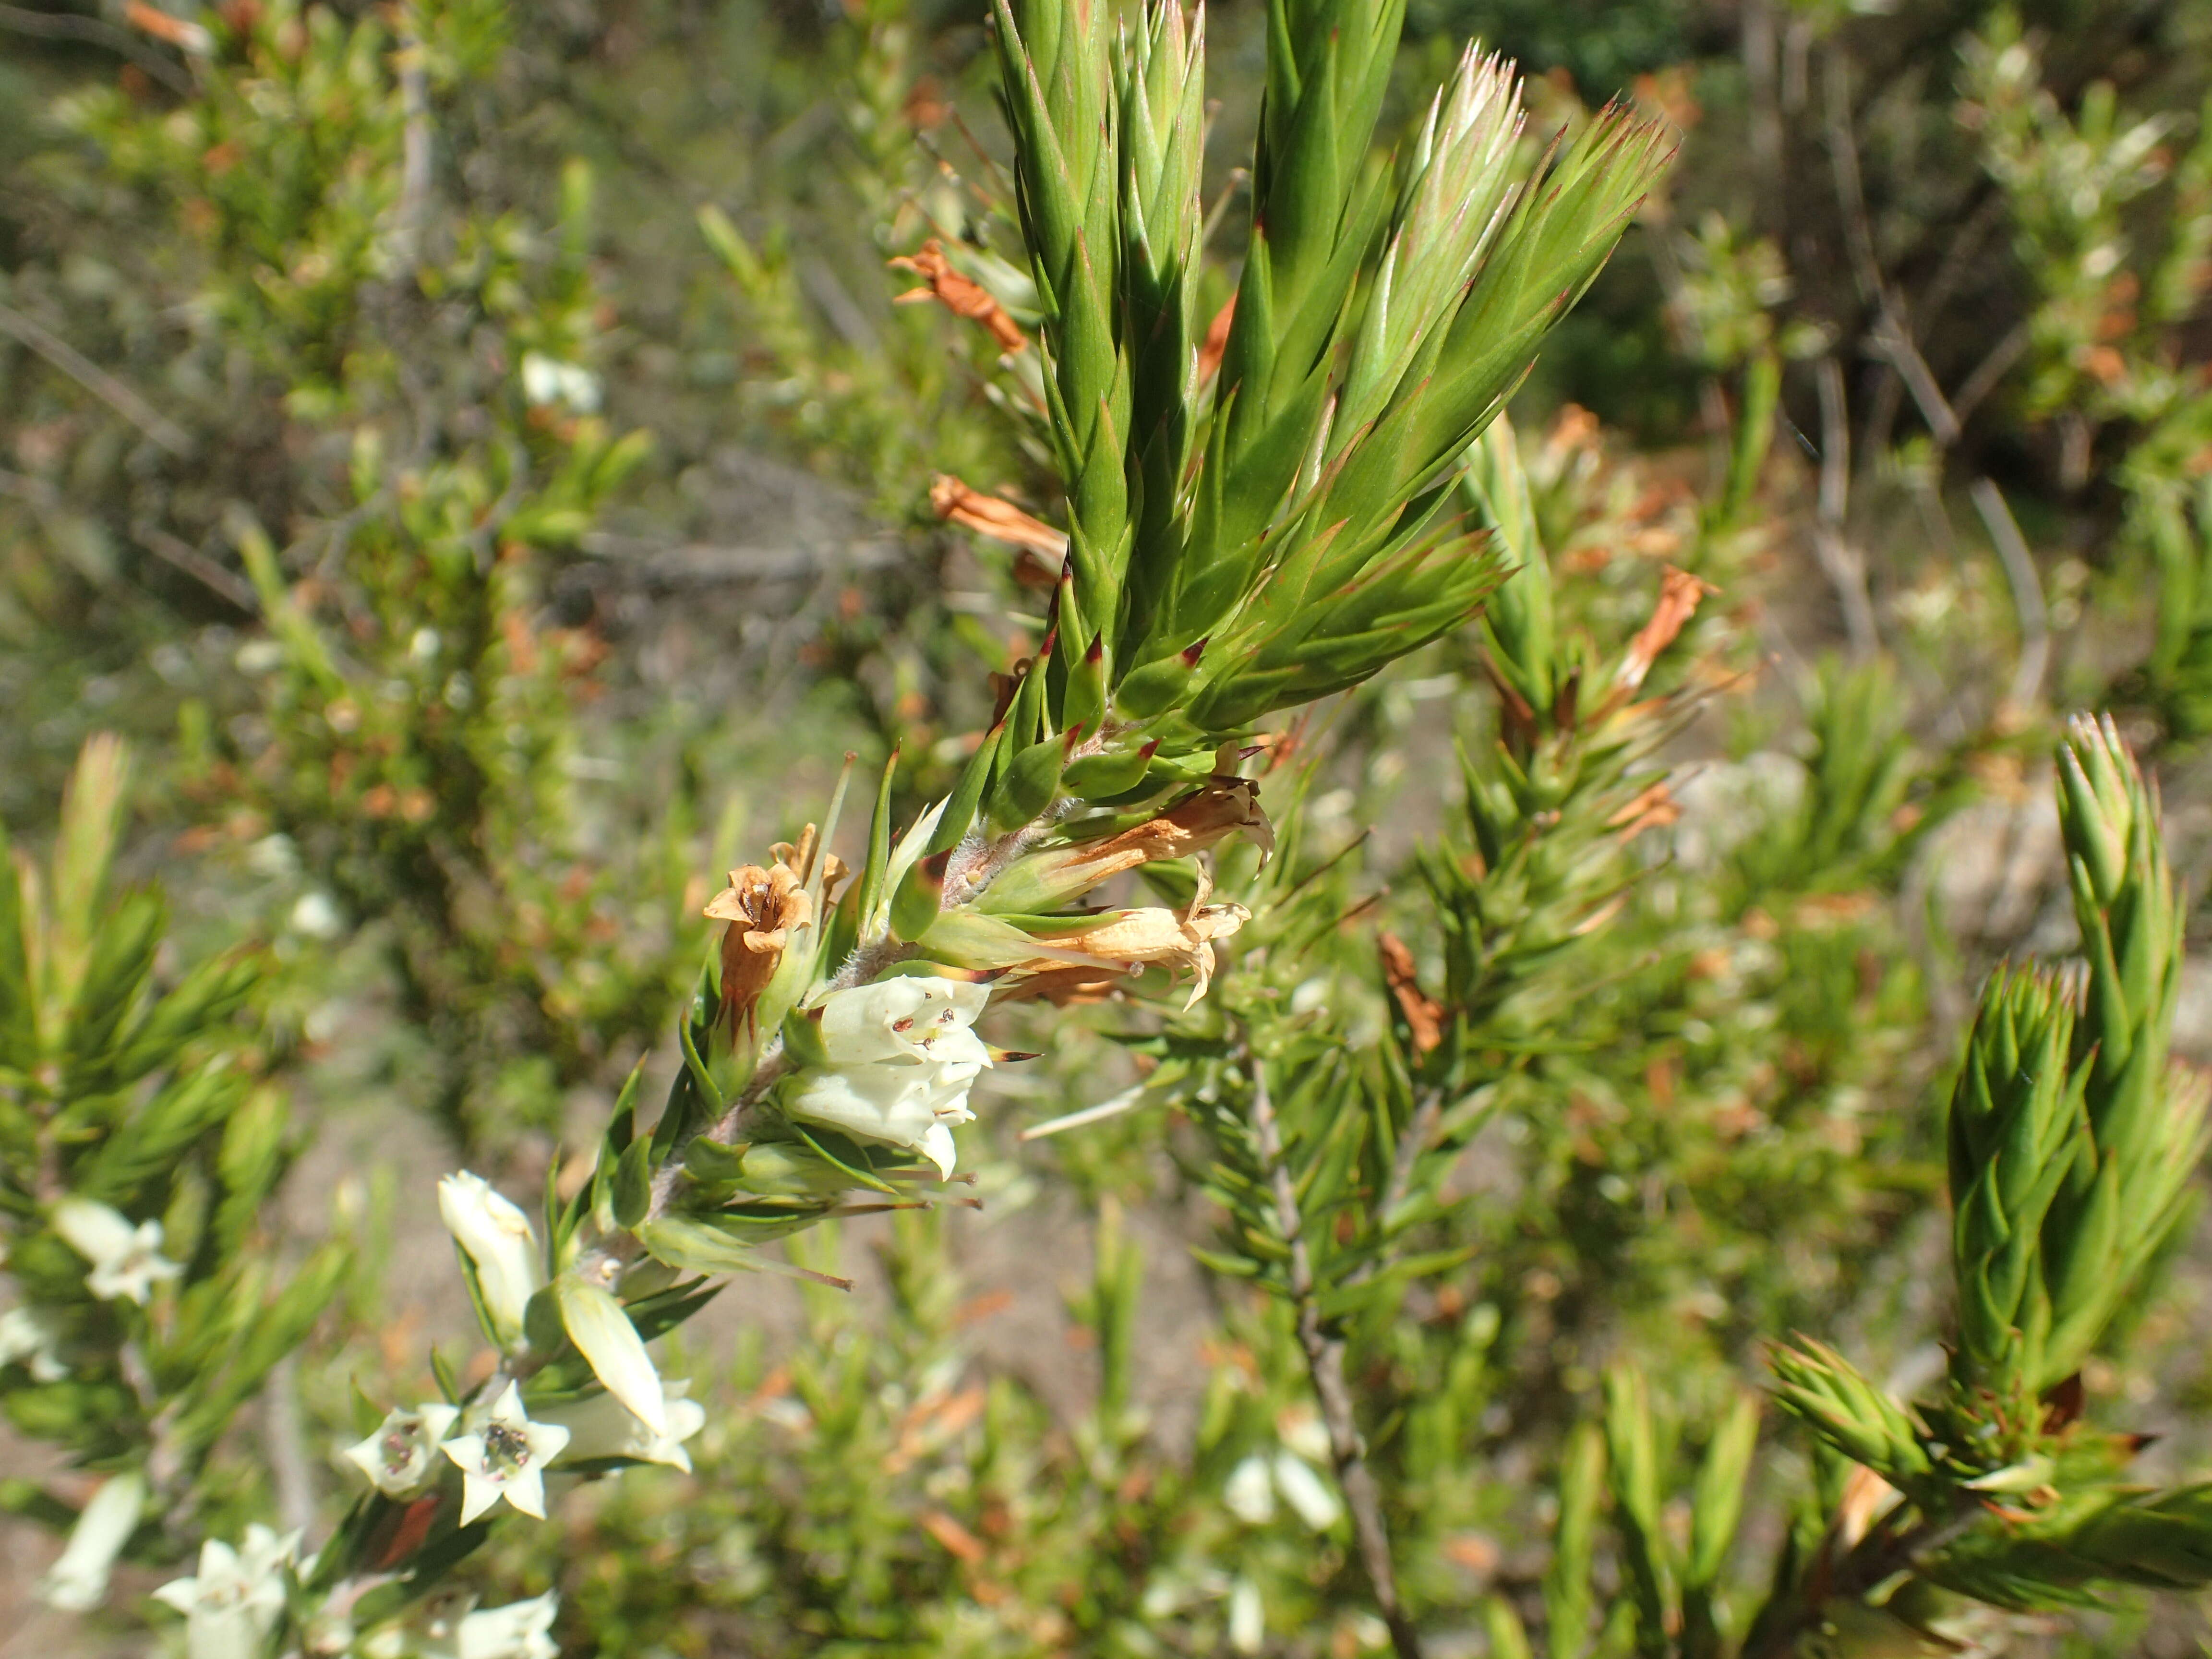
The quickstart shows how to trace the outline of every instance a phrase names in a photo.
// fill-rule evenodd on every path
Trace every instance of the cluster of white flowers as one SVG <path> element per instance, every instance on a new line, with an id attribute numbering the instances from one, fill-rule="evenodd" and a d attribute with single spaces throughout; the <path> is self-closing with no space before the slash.
<path id="1" fill-rule="evenodd" d="M 661 1463 L 689 1471 L 691 1463 L 683 1443 L 704 1429 L 704 1407 L 684 1397 L 688 1384 L 680 1379 L 665 1382 L 665 1427 L 656 1431 L 611 1394 L 547 1409 L 542 1419 L 530 1418 L 513 1382 L 493 1401 L 470 1413 L 441 1402 L 393 1410 L 371 1434 L 339 1454 L 387 1498 L 416 1498 L 437 1484 L 444 1458 L 462 1469 L 465 1524 L 504 1499 L 526 1514 L 544 1516 L 544 1475 L 550 1465 L 617 1459 Z"/>
<path id="2" fill-rule="evenodd" d="M 829 994 L 817 1003 L 820 1035 L 829 1061 L 802 1072 L 785 1095 L 784 1108 L 793 1118 L 823 1123 L 848 1134 L 917 1152 L 949 1177 L 957 1159 L 951 1128 L 974 1118 L 967 1101 L 974 1081 L 992 1061 L 991 1052 L 971 1028 L 988 1001 L 988 989 L 977 984 L 935 976 L 894 978 Z"/>

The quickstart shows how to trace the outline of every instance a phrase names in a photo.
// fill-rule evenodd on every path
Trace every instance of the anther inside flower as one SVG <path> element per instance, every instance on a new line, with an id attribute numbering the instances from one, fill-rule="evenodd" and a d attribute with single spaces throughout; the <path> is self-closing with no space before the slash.
<path id="1" fill-rule="evenodd" d="M 380 1493 L 392 1497 L 413 1494 L 428 1483 L 434 1449 L 460 1415 L 453 1407 L 434 1402 L 411 1411 L 392 1410 L 374 1434 L 346 1449 L 342 1455 L 362 1470 Z"/>
<path id="2" fill-rule="evenodd" d="M 471 1433 L 444 1442 L 441 1449 L 464 1472 L 463 1525 L 470 1523 L 503 1498 L 521 1512 L 544 1518 L 544 1468 L 568 1444 L 571 1431 L 558 1425 L 530 1421 L 524 1409 L 517 1386 L 511 1382 Z"/>

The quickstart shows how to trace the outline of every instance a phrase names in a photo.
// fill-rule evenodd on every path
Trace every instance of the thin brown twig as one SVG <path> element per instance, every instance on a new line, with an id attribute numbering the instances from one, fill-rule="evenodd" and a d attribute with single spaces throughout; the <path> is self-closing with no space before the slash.
<path id="1" fill-rule="evenodd" d="M 1812 539 L 1816 558 L 1838 598 L 1853 660 L 1863 662 L 1875 654 L 1880 646 L 1878 629 L 1868 585 L 1863 554 L 1850 544 L 1845 533 L 1850 475 L 1850 431 L 1842 371 L 1832 354 L 1820 358 L 1815 368 L 1822 421 L 1822 447 L 1816 521 Z"/>
<path id="2" fill-rule="evenodd" d="M 1976 480 L 1969 490 L 2005 570 L 2018 617 L 2021 641 L 2021 656 L 2008 698 L 2016 708 L 2025 708 L 2038 699 L 2047 667 L 2050 648 L 2048 614 L 2033 557 L 2001 490 L 1985 476 Z"/>
<path id="3" fill-rule="evenodd" d="M 97 366 L 37 320 L 5 305 L 0 305 L 0 331 L 18 341 L 107 404 L 162 449 L 180 456 L 191 447 L 189 435 L 181 426 L 162 415 L 127 384 Z"/>
<path id="4" fill-rule="evenodd" d="M 1961 434 L 1959 421 L 1914 339 L 1909 321 L 1882 275 L 1875 249 L 1850 116 L 1848 72 L 1839 50 L 1831 46 L 1824 60 L 1827 143 L 1855 275 L 1865 299 L 1877 313 L 1872 343 L 1901 377 L 1940 447 L 1948 449 Z"/>
<path id="5" fill-rule="evenodd" d="M 429 209 L 432 184 L 432 138 L 428 80 L 422 44 L 410 35 L 404 42 L 399 58 L 398 79 L 403 113 L 401 188 L 396 215 L 395 249 L 400 265 L 411 265 L 418 256 L 422 229 Z"/>
<path id="6" fill-rule="evenodd" d="M 1274 1199 L 1279 1231 L 1289 1253 L 1290 1285 L 1299 1338 L 1331 1443 L 1332 1462 L 1353 1522 L 1362 1561 L 1398 1659 L 1423 1659 L 1419 1635 L 1401 1605 L 1378 1483 L 1367 1462 L 1346 1374 L 1344 1341 L 1324 1328 L 1301 1213 L 1261 1062 L 1251 1063 L 1251 1118 L 1256 1147 Z"/>
<path id="7" fill-rule="evenodd" d="M 249 615 L 259 615 L 259 599 L 250 582 L 172 533 L 149 523 L 137 522 L 131 528 L 131 538 L 148 551 L 190 576 L 229 604 Z"/>
<path id="8" fill-rule="evenodd" d="M 1970 374 L 1950 402 L 1957 418 L 1962 422 L 2020 360 L 2031 343 L 2031 330 L 2024 319 L 2001 338 Z"/>
<path id="9" fill-rule="evenodd" d="M 137 68 L 180 96 L 191 97 L 197 89 L 188 72 L 127 29 L 100 18 L 67 13 L 47 13 L 13 5 L 0 4 L 0 29 L 41 39 L 74 41 L 105 47 L 129 58 Z"/>

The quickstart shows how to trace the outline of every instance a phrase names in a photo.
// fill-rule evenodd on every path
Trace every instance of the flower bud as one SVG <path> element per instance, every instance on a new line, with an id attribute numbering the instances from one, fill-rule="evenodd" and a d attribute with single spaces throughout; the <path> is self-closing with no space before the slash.
<path id="1" fill-rule="evenodd" d="M 133 1470 L 110 1478 L 93 1496 L 77 1518 L 64 1552 L 39 1583 L 39 1595 L 48 1605 L 67 1611 L 85 1612 L 99 1606 L 106 1596 L 112 1565 L 139 1522 L 148 1492 L 144 1478 Z"/>
<path id="2" fill-rule="evenodd" d="M 441 1217 L 472 1266 L 478 1297 L 495 1342 L 510 1350 L 522 1340 L 526 1306 L 544 1279 L 532 1228 L 525 1212 L 478 1176 L 465 1170 L 441 1178 L 438 1190 Z"/>

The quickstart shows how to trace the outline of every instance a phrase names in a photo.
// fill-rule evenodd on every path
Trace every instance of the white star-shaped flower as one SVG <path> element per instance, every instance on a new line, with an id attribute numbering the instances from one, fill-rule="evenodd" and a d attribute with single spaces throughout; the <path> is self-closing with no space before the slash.
<path id="1" fill-rule="evenodd" d="M 226 1659 L 258 1654 L 285 1607 L 285 1571 L 294 1560 L 300 1534 L 279 1535 L 263 1524 L 250 1524 L 240 1548 L 213 1539 L 203 1544 L 197 1575 L 173 1581 L 153 1591 L 155 1597 L 186 1615 L 186 1650 L 192 1659 Z"/>
<path id="2" fill-rule="evenodd" d="M 159 1255 L 165 1237 L 160 1222 L 149 1219 L 134 1226 L 125 1217 L 103 1202 L 72 1196 L 56 1204 L 50 1216 L 53 1227 L 67 1244 L 92 1265 L 85 1280 L 90 1293 L 102 1300 L 126 1299 L 143 1305 L 148 1301 L 154 1282 L 179 1278 L 183 1267 Z"/>
<path id="3" fill-rule="evenodd" d="M 410 1410 L 394 1409 L 368 1437 L 343 1450 L 340 1455 L 360 1468 L 380 1493 L 389 1497 L 413 1496 L 431 1480 L 435 1449 L 461 1415 L 455 1407 L 432 1402 Z"/>
<path id="4" fill-rule="evenodd" d="M 537 1518 L 544 1518 L 544 1468 L 568 1445 L 571 1431 L 558 1425 L 529 1420 L 516 1384 L 510 1382 L 502 1394 L 475 1420 L 471 1432 L 443 1442 L 440 1449 L 464 1472 L 463 1525 L 469 1524 L 504 1498 L 518 1510 Z"/>

